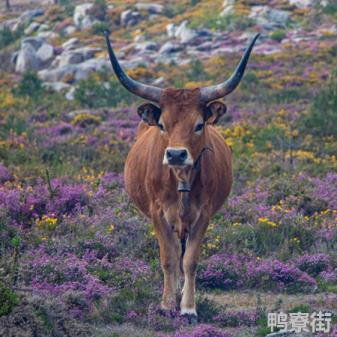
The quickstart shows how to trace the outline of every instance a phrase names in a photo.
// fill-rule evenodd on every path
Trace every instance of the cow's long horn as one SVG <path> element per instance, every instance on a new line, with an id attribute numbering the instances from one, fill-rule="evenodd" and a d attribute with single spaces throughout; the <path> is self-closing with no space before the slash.
<path id="1" fill-rule="evenodd" d="M 118 79 L 125 88 L 129 91 L 138 96 L 151 101 L 158 103 L 161 95 L 162 89 L 152 86 L 146 85 L 134 80 L 127 75 L 123 70 L 120 65 L 115 55 L 110 42 L 109 38 L 109 34 L 105 31 L 105 36 L 108 50 L 111 63 L 115 73 Z"/>
<path id="2" fill-rule="evenodd" d="M 229 79 L 222 83 L 214 86 L 206 87 L 201 89 L 201 97 L 203 101 L 208 102 L 221 98 L 227 95 L 233 91 L 237 87 L 240 82 L 242 78 L 247 64 L 253 47 L 260 34 L 256 34 L 249 46 L 246 50 L 239 63 L 237 67 Z"/>

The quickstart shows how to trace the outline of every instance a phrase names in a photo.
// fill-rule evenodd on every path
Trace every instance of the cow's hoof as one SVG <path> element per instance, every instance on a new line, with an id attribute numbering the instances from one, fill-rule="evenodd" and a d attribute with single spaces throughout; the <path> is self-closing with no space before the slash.
<path id="1" fill-rule="evenodd" d="M 190 325 L 196 325 L 198 321 L 197 316 L 196 310 L 194 309 L 184 308 L 186 309 L 181 309 L 181 316 L 187 319 Z"/>
<path id="2" fill-rule="evenodd" d="M 187 319 L 189 324 L 192 325 L 197 325 L 198 321 L 198 316 L 195 314 L 184 314 L 181 316 Z"/>

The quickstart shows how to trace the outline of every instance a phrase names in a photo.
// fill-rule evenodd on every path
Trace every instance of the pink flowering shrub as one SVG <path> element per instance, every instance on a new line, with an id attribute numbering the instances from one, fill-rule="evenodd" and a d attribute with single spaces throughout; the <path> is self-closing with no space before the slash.
<path id="1" fill-rule="evenodd" d="M 305 292 L 314 290 L 317 285 L 315 279 L 299 269 L 291 263 L 285 263 L 278 260 L 264 259 L 257 260 L 246 256 L 222 254 L 213 256 L 207 261 L 201 265 L 198 275 L 198 280 L 201 285 L 206 288 L 236 289 L 245 288 L 256 288 L 268 290 L 276 290 L 292 292 L 299 291 Z"/>

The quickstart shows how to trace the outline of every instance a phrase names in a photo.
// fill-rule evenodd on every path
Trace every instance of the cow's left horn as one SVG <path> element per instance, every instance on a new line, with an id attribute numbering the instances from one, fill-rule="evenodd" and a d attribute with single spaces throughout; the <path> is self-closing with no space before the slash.
<path id="1" fill-rule="evenodd" d="M 118 79 L 125 88 L 136 95 L 145 99 L 155 102 L 159 102 L 162 91 L 162 89 L 152 86 L 146 85 L 134 80 L 127 75 L 123 70 L 120 65 L 115 55 L 110 42 L 109 37 L 109 33 L 105 31 L 105 36 L 108 50 L 111 63 L 115 73 Z"/>
<path id="2" fill-rule="evenodd" d="M 256 34 L 249 46 L 246 50 L 239 63 L 233 74 L 232 74 L 228 80 L 218 85 L 207 87 L 201 89 L 201 97 L 204 102 L 209 102 L 223 97 L 227 95 L 233 91 L 237 87 L 240 82 L 242 78 L 247 64 L 253 47 L 260 34 Z"/>

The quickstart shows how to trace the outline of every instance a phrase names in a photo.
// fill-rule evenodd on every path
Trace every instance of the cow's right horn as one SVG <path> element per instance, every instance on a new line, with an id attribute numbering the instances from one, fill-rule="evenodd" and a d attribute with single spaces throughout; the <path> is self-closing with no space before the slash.
<path id="1" fill-rule="evenodd" d="M 151 101 L 159 103 L 162 89 L 152 86 L 144 84 L 134 80 L 127 75 L 123 70 L 120 65 L 115 55 L 110 42 L 109 37 L 109 33 L 105 31 L 105 36 L 108 50 L 111 64 L 118 79 L 125 88 L 129 91 L 138 96 Z"/>
<path id="2" fill-rule="evenodd" d="M 232 92 L 239 84 L 242 78 L 247 64 L 252 50 L 254 45 L 260 34 L 256 34 L 249 45 L 241 59 L 237 67 L 228 80 L 220 84 L 207 87 L 201 88 L 201 98 L 203 102 L 208 102 L 224 97 Z"/>

